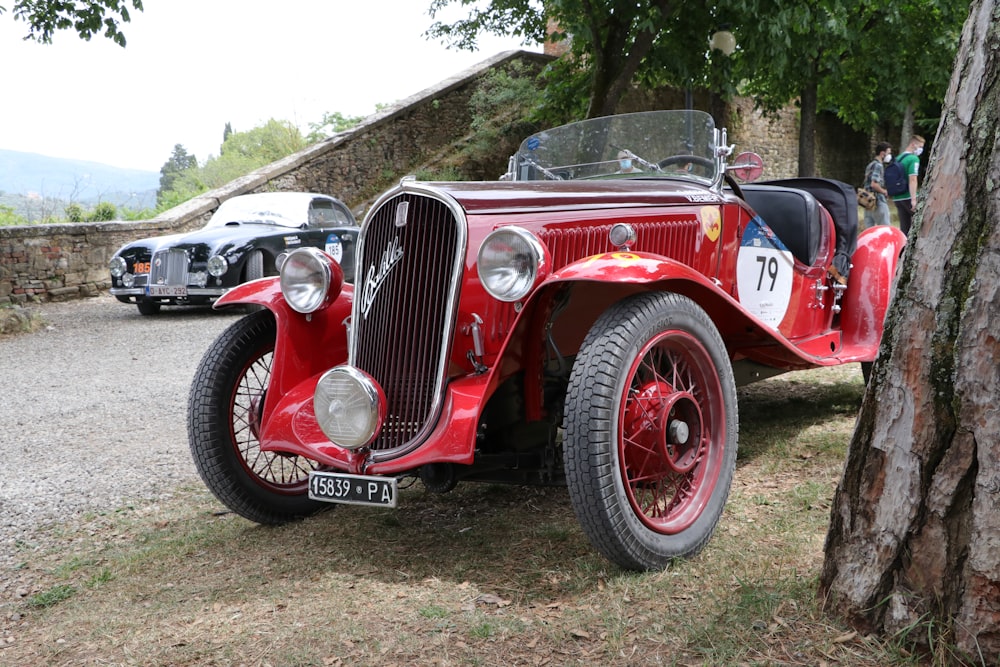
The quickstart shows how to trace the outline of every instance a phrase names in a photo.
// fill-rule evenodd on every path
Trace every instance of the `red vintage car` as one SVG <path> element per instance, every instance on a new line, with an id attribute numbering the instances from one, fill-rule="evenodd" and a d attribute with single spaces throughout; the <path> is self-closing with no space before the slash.
<path id="1" fill-rule="evenodd" d="M 447 492 L 463 481 L 566 485 L 581 526 L 597 550 L 625 569 L 658 569 L 704 548 L 720 518 L 734 474 L 738 426 L 737 386 L 788 371 L 875 360 L 904 237 L 896 228 L 880 227 L 858 233 L 856 196 L 850 185 L 820 178 L 748 183 L 762 168 L 756 154 L 736 155 L 709 115 L 696 111 L 660 111 L 593 119 L 548 130 L 526 138 L 499 182 L 402 182 L 379 198 L 364 219 L 357 246 L 355 284 L 345 284 L 338 263 L 317 248 L 298 248 L 285 257 L 278 277 L 233 288 L 216 305 L 256 304 L 266 309 L 237 321 L 207 350 L 195 378 L 189 400 L 189 438 L 195 462 L 204 482 L 227 507 L 256 522 L 271 524 L 295 520 L 328 503 L 397 506 L 400 479 L 418 477 L 430 491 Z"/>

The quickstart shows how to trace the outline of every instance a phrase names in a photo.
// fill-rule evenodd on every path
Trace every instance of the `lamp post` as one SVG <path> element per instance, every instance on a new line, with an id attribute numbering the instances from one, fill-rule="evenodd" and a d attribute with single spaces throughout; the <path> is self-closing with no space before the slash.
<path id="1" fill-rule="evenodd" d="M 709 39 L 709 44 L 711 49 L 721 51 L 724 55 L 729 56 L 735 51 L 737 45 L 735 37 L 729 30 L 727 26 L 721 26 L 720 29 L 713 33 Z"/>
<path id="2" fill-rule="evenodd" d="M 718 28 L 709 38 L 709 44 L 711 52 L 720 51 L 725 57 L 724 62 L 719 64 L 721 71 L 717 72 L 713 69 L 711 75 L 713 79 L 715 75 L 720 76 L 720 81 L 729 77 L 730 69 L 729 57 L 735 52 L 737 45 L 736 38 L 730 30 L 729 24 L 720 24 Z M 710 110 L 717 123 L 724 126 L 728 121 L 728 108 L 721 96 L 712 91 L 716 86 L 710 85 Z"/>

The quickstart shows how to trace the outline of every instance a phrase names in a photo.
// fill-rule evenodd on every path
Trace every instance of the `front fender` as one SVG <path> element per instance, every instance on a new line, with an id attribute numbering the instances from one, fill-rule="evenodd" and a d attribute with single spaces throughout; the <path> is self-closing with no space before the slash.
<path id="1" fill-rule="evenodd" d="M 717 282 L 685 264 L 662 256 L 640 252 L 618 251 L 593 256 L 568 265 L 553 273 L 546 282 L 552 285 L 586 282 L 592 285 L 599 291 L 609 286 L 620 294 L 619 298 L 641 290 L 655 289 L 675 292 L 690 297 L 700 305 L 714 321 L 724 337 L 731 331 L 742 331 L 750 327 L 772 332 L 772 328 L 744 308 L 737 299 L 722 289 Z"/>
<path id="2" fill-rule="evenodd" d="M 888 226 L 878 226 L 861 231 L 857 247 L 852 257 L 852 267 L 846 292 L 842 301 L 841 324 L 845 348 L 854 348 L 854 353 L 873 361 L 877 353 L 881 340 L 885 316 L 895 289 L 897 266 L 907 238 L 899 229 Z"/>
<path id="3" fill-rule="evenodd" d="M 344 284 L 338 297 L 325 308 L 307 315 L 292 310 L 281 294 L 278 277 L 265 277 L 233 288 L 215 302 L 215 308 L 238 304 L 251 304 L 265 306 L 275 316 L 277 333 L 271 367 L 271 375 L 261 419 L 266 424 L 280 398 L 292 392 L 295 387 L 312 378 L 331 367 L 348 362 L 348 327 L 353 301 L 353 285 Z"/>

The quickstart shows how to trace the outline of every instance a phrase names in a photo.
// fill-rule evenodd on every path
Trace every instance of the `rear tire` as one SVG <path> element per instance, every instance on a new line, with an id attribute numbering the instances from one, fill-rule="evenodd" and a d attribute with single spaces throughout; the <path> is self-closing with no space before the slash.
<path id="1" fill-rule="evenodd" d="M 596 549 L 624 569 L 653 570 L 665 568 L 674 558 L 695 556 L 711 538 L 726 503 L 735 468 L 738 424 L 736 389 L 730 361 L 719 332 L 705 312 L 689 298 L 671 293 L 643 293 L 619 302 L 601 316 L 588 333 L 572 369 L 565 411 L 565 467 L 572 505 L 582 527 Z"/>
<path id="2" fill-rule="evenodd" d="M 241 516 L 261 524 L 281 524 L 312 514 L 327 505 L 308 499 L 308 472 L 318 467 L 318 463 L 299 456 L 261 451 L 258 436 L 261 428 L 260 417 L 270 378 L 271 365 L 276 336 L 276 326 L 273 314 L 266 310 L 237 320 L 218 337 L 203 357 L 196 372 L 189 397 L 188 422 L 189 446 L 198 472 L 205 484 L 222 503 Z"/>

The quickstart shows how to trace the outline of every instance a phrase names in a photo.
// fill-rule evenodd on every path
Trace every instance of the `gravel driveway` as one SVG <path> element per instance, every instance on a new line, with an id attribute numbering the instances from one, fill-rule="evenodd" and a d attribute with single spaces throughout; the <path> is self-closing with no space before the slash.
<path id="1" fill-rule="evenodd" d="M 35 333 L 0 337 L 0 434 L 3 457 L 0 467 L 0 582 L 13 562 L 16 541 L 32 541 L 36 529 L 49 523 L 69 521 L 84 511 L 116 509 L 127 501 L 163 499 L 180 483 L 198 480 L 186 443 L 186 402 L 192 378 L 200 358 L 215 337 L 241 314 L 237 311 L 222 312 L 204 308 L 164 308 L 157 316 L 142 317 L 134 306 L 122 304 L 108 295 L 74 301 L 36 306 L 49 326 Z"/>

